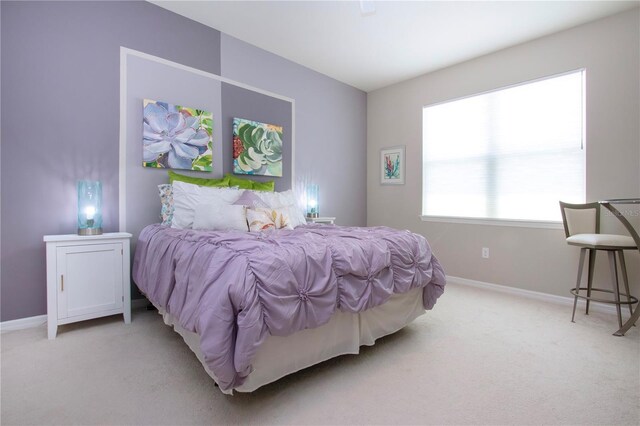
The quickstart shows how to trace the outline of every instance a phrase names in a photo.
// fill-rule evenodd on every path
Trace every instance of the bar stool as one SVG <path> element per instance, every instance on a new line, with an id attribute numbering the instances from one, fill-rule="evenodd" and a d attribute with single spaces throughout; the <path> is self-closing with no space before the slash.
<path id="1" fill-rule="evenodd" d="M 634 314 L 632 305 L 638 302 L 638 299 L 630 295 L 624 254 L 624 250 L 637 250 L 638 248 L 632 237 L 622 235 L 600 234 L 600 204 L 596 202 L 583 204 L 572 204 L 560 202 L 562 216 L 567 243 L 581 248 L 576 287 L 569 290 L 574 296 L 572 323 L 574 321 L 578 297 L 586 300 L 586 314 L 588 314 L 590 301 L 612 304 L 616 305 L 619 326 L 622 327 L 621 305 L 625 304 L 629 306 L 630 315 Z M 606 251 L 608 255 L 612 285 L 612 290 L 592 287 L 593 274 L 597 250 Z M 589 258 L 587 287 L 580 287 L 585 257 L 588 250 Z M 616 253 L 620 262 L 620 267 L 626 294 L 620 293 Z M 592 296 L 592 292 L 612 293 L 615 300 L 597 298 Z M 622 295 L 626 296 L 626 301 L 621 300 Z M 579 292 L 586 290 L 586 295 Z"/>

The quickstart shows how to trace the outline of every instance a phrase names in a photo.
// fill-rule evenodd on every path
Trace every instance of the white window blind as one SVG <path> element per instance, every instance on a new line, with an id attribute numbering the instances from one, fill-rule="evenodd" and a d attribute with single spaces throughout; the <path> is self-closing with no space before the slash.
<path id="1" fill-rule="evenodd" d="M 423 215 L 432 216 L 549 221 L 561 220 L 558 201 L 584 202 L 585 189 L 584 121 L 584 70 L 423 108 Z"/>

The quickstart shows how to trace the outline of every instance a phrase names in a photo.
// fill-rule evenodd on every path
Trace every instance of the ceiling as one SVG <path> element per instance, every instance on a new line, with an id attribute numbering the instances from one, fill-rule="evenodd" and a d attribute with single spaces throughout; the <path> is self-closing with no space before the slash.
<path id="1" fill-rule="evenodd" d="M 158 5 L 367 92 L 476 57 L 639 6 L 640 1 L 348 1 L 186 1 L 150 1 Z M 362 13 L 361 2 L 365 9 L 374 7 L 374 13 Z"/>

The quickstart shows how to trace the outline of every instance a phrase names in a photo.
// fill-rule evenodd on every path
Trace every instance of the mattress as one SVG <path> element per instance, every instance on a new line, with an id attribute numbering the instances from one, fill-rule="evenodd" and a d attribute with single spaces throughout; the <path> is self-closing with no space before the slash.
<path id="1" fill-rule="evenodd" d="M 361 321 L 366 312 L 375 323 L 378 308 L 405 294 L 411 294 L 413 303 L 427 310 L 432 308 L 443 291 L 446 282 L 444 272 L 424 237 L 408 231 L 382 227 L 367 228 L 309 225 L 261 233 L 204 231 L 174 229 L 155 224 L 147 226 L 140 234 L 133 263 L 133 277 L 138 287 L 152 303 L 173 316 L 167 320 L 189 332 L 198 334 L 202 357 L 222 390 L 251 389 L 251 385 L 243 386 L 245 380 L 256 370 L 255 357 L 263 344 L 299 333 L 304 336 L 312 329 L 326 325 L 335 318 L 347 318 L 340 328 L 355 329 L 356 338 L 349 337 L 344 344 L 341 333 L 332 339 L 316 338 L 328 348 L 313 350 L 308 361 L 291 360 L 291 365 L 273 369 L 276 375 L 283 375 L 340 353 L 356 353 L 361 344 L 398 329 L 407 323 L 401 314 L 398 325 L 392 320 L 388 329 L 381 323 L 375 327 Z"/>
<path id="2" fill-rule="evenodd" d="M 240 392 L 250 392 L 290 374 L 337 356 L 347 354 L 358 354 L 360 346 L 373 345 L 378 338 L 391 334 L 403 328 L 425 312 L 422 301 L 422 288 L 416 288 L 406 293 L 393 295 L 388 301 L 383 304 L 359 313 L 349 313 L 337 311 L 328 322 L 317 328 L 302 330 L 288 336 L 268 336 L 266 340 L 259 348 L 253 362 L 253 370 L 242 385 L 222 392 L 232 394 L 234 390 Z M 196 355 L 209 375 L 215 380 L 216 378 L 204 361 L 204 356 L 200 348 L 200 336 L 181 327 L 175 318 L 160 307 L 157 307 L 166 324 L 173 326 L 174 330 L 181 335 L 189 347 Z"/>

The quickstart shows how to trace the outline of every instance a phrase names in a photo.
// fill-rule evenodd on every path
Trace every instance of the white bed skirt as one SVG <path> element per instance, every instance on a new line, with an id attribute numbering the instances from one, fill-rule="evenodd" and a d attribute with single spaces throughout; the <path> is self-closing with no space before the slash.
<path id="1" fill-rule="evenodd" d="M 400 330 L 425 312 L 422 302 L 422 288 L 416 288 L 404 294 L 394 295 L 384 304 L 357 314 L 336 312 L 329 322 L 317 328 L 303 330 L 286 337 L 269 336 L 258 349 L 253 364 L 253 371 L 242 385 L 233 390 L 241 392 L 251 392 L 264 385 L 277 380 L 287 375 L 337 356 L 347 354 L 358 354 L 360 345 L 374 345 L 376 339 Z M 203 365 L 208 374 L 215 380 L 217 379 L 204 363 L 204 357 L 200 349 L 200 339 L 198 335 L 182 328 L 171 315 L 159 309 L 167 325 L 173 326 L 175 331 L 179 333 Z M 223 392 L 231 394 L 231 390 Z"/>

